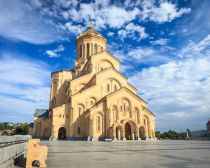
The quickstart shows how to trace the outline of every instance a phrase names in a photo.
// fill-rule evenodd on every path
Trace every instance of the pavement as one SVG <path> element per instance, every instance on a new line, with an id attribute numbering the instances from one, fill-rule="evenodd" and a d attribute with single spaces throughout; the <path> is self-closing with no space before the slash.
<path id="1" fill-rule="evenodd" d="M 210 141 L 168 141 L 164 140 L 160 141 L 136 141 L 114 142 L 97 142 L 75 141 L 42 141 L 42 144 L 48 146 L 48 152 L 47 167 L 52 168 L 109 168 L 175 168 L 210 168 Z"/>

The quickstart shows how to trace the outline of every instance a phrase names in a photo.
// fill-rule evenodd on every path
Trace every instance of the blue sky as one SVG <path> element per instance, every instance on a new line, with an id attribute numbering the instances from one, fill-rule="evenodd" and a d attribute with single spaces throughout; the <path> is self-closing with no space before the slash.
<path id="1" fill-rule="evenodd" d="M 95 20 L 95 29 L 108 39 L 108 50 L 115 56 L 121 60 L 121 72 L 129 78 L 129 82 L 138 88 L 140 97 L 144 98 L 149 104 L 149 109 L 155 113 L 157 117 L 156 119 L 157 129 L 163 131 L 170 129 L 179 131 L 183 131 L 187 128 L 194 130 L 205 129 L 205 125 L 210 116 L 210 22 L 209 18 L 210 14 L 210 1 L 206 0 L 170 0 L 151 1 L 143 0 L 134 1 L 130 0 L 119 1 L 115 2 L 107 0 L 94 1 L 58 0 L 12 0 L 8 1 L 0 0 L 0 116 L 0 122 L 6 121 L 19 122 L 32 122 L 35 108 L 48 108 L 48 104 L 50 88 L 50 73 L 59 69 L 72 68 L 75 57 L 75 40 L 77 35 L 86 30 L 89 26 L 90 21 Z"/>

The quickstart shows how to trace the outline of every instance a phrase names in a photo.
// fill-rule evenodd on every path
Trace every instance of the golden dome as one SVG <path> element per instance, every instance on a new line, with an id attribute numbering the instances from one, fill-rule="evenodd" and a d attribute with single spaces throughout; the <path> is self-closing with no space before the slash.
<path id="1" fill-rule="evenodd" d="M 106 42 L 106 39 L 93 28 L 92 27 L 90 28 L 89 29 L 78 36 L 77 35 L 77 40 L 81 38 L 82 37 L 94 37 L 92 36 L 103 38 Z"/>

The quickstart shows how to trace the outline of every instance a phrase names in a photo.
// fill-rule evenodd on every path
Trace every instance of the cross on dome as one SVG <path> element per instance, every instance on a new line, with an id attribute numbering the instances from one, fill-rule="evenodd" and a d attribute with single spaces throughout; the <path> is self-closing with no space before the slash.
<path id="1" fill-rule="evenodd" d="M 95 22 L 93 21 L 90 22 L 90 27 L 93 28 L 95 24 Z"/>

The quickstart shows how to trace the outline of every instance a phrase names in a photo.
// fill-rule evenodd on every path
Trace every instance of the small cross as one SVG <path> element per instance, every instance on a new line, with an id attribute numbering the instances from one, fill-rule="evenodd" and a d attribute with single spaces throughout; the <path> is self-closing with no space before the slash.
<path id="1" fill-rule="evenodd" d="M 93 28 L 95 24 L 94 21 L 91 21 L 90 23 L 90 27 Z"/>

